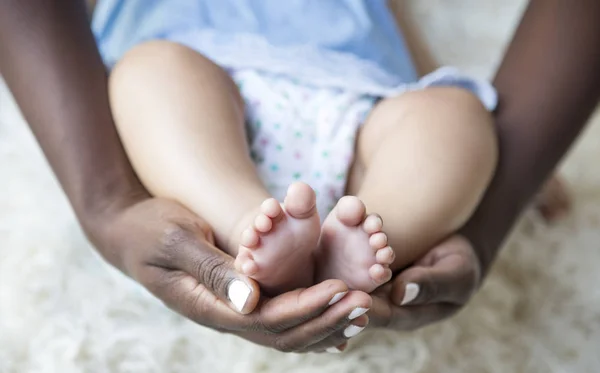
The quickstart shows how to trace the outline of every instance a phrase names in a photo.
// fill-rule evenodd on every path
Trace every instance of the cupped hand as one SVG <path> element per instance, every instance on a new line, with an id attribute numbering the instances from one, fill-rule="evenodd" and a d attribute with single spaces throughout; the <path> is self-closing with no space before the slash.
<path id="1" fill-rule="evenodd" d="M 99 251 L 107 260 L 144 286 L 173 310 L 201 325 L 220 331 L 234 334 L 251 341 L 283 351 L 304 352 L 325 350 L 330 347 L 344 344 L 350 334 L 354 334 L 369 323 L 368 317 L 362 313 L 371 307 L 371 298 L 368 294 L 357 291 L 350 291 L 342 281 L 329 280 L 305 289 L 298 289 L 273 298 L 261 297 L 259 288 L 253 280 L 237 273 L 233 268 L 233 258 L 215 247 L 210 227 L 200 218 L 179 204 L 169 200 L 143 197 L 136 201 L 117 208 L 86 225 L 88 235 Z"/>
<path id="2" fill-rule="evenodd" d="M 413 330 L 444 319 L 450 317 L 462 308 L 469 300 L 481 283 L 482 273 L 481 263 L 471 243 L 463 236 L 457 234 L 447 239 L 432 249 L 420 260 L 410 267 L 398 274 L 391 282 L 373 292 L 373 305 L 369 313 L 371 326 L 390 328 L 398 330 Z"/>

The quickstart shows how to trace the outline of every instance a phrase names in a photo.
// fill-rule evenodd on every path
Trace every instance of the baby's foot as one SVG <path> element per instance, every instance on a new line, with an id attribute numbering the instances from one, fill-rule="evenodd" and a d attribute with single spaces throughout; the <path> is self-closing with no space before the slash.
<path id="1" fill-rule="evenodd" d="M 314 276 L 314 260 L 313 255 L 318 243 L 320 232 L 320 220 L 317 212 L 315 192 L 306 184 L 298 182 L 291 185 L 288 190 L 283 205 L 273 199 L 267 199 L 260 207 L 260 211 L 256 216 L 252 225 L 242 233 L 239 249 L 235 264 L 238 271 L 258 281 L 263 289 L 270 294 L 276 294 L 295 289 L 312 285 Z"/>
<path id="2" fill-rule="evenodd" d="M 357 197 L 347 196 L 340 199 L 338 203 L 325 220 L 322 229 L 321 237 L 317 254 L 317 269 L 316 278 L 319 282 L 330 278 L 343 280 L 350 288 L 363 291 L 368 293 L 391 279 L 392 273 L 389 266 L 395 258 L 395 254 L 391 247 L 387 246 L 387 235 L 381 231 L 383 224 L 382 219 L 377 215 L 366 216 L 366 207 Z"/>

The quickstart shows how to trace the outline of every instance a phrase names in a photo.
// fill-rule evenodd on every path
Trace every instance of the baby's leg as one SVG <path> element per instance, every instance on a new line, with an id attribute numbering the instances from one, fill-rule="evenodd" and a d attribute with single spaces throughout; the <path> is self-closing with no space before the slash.
<path id="1" fill-rule="evenodd" d="M 472 213 L 492 177 L 497 155 L 496 143 L 491 116 L 474 96 L 459 88 L 428 88 L 404 94 L 396 98 L 384 100 L 373 109 L 358 136 L 356 158 L 351 170 L 347 193 L 358 197 L 345 197 L 325 220 L 319 254 L 317 278 L 340 278 L 352 287 L 369 292 L 391 278 L 391 270 L 398 270 L 416 260 L 436 243 L 461 226 Z M 366 211 L 379 214 L 381 218 L 366 215 Z M 386 235 L 381 232 L 384 222 Z"/>
<path id="2" fill-rule="evenodd" d="M 111 106 L 122 140 L 139 177 L 153 195 L 177 200 L 204 218 L 213 228 L 218 246 L 232 255 L 237 255 L 242 244 L 237 268 L 257 280 L 264 286 L 277 291 L 309 285 L 313 278 L 313 263 L 311 256 L 319 236 L 319 219 L 316 213 L 314 192 L 305 184 L 296 184 L 291 187 L 283 207 L 272 199 L 258 176 L 250 156 L 245 129 L 244 105 L 237 88 L 231 79 L 221 68 L 189 48 L 169 42 L 149 42 L 133 49 L 117 65 L 111 75 L 110 84 Z"/>
<path id="3" fill-rule="evenodd" d="M 497 159 L 497 146 L 492 117 L 475 96 L 465 90 L 452 87 L 437 87 L 408 93 L 395 98 L 385 100 L 375 107 L 361 131 L 357 141 L 357 158 L 353 170 L 355 174 L 349 184 L 349 194 L 355 194 L 364 201 L 368 211 L 377 212 L 383 219 L 389 243 L 396 255 L 390 269 L 395 270 L 403 268 L 423 255 L 439 241 L 462 226 L 474 211 L 493 175 Z"/>

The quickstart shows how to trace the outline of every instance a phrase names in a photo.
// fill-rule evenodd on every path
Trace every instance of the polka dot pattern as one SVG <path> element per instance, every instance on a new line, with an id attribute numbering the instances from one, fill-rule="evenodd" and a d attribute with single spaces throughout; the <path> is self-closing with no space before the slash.
<path id="1" fill-rule="evenodd" d="M 289 185 L 295 181 L 303 181 L 312 186 L 317 194 L 317 207 L 323 219 L 338 201 L 344 194 L 347 180 L 347 174 L 352 161 L 355 141 L 357 131 L 376 101 L 374 97 L 342 91 L 338 89 L 317 88 L 304 85 L 297 80 L 249 70 L 243 70 L 232 74 L 245 101 L 251 156 L 263 181 L 275 198 L 282 200 Z"/>

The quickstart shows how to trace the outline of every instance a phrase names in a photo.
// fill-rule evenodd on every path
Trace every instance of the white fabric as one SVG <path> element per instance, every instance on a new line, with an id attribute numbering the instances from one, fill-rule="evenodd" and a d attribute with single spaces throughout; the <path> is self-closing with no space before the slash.
<path id="1" fill-rule="evenodd" d="M 358 129 L 379 98 L 368 94 L 328 87 L 306 85 L 302 80 L 249 69 L 231 72 L 245 101 L 248 128 L 252 155 L 261 178 L 273 196 L 282 202 L 289 185 L 296 180 L 310 184 L 317 193 L 317 207 L 322 220 L 344 194 L 348 171 L 354 157 L 355 140 Z M 400 86 L 386 93 L 391 96 L 411 90 L 424 89 L 430 86 L 455 85 L 468 89 L 478 96 L 486 107 L 494 109 L 496 101 L 496 93 L 488 84 L 462 75 L 455 69 L 446 67 L 438 70 L 413 84 Z"/>
<path id="2" fill-rule="evenodd" d="M 251 34 L 238 34 L 231 36 L 227 43 L 223 43 L 215 32 L 210 30 L 193 30 L 166 35 L 166 39 L 180 43 L 200 52 L 223 66 L 234 69 L 243 68 L 261 70 L 283 75 L 293 76 L 308 84 L 325 87 L 342 87 L 347 90 L 376 95 L 382 95 L 393 87 L 404 83 L 399 76 L 388 73 L 371 61 L 360 58 L 353 54 L 330 51 L 325 52 L 315 46 L 303 45 L 275 48 L 262 38 Z"/>
<path id="3" fill-rule="evenodd" d="M 165 38 L 185 45 L 200 52 L 225 68 L 234 70 L 241 69 L 251 69 L 263 72 L 291 77 L 307 85 L 325 88 L 339 88 L 349 92 L 385 97 L 395 96 L 409 90 L 419 89 L 438 83 L 446 85 L 461 85 L 471 90 L 477 95 L 488 110 L 493 111 L 497 104 L 497 93 L 489 82 L 464 74 L 454 67 L 443 67 L 415 82 L 402 82 L 399 77 L 388 73 L 370 61 L 361 59 L 351 54 L 329 51 L 325 54 L 317 48 L 308 45 L 283 48 L 274 48 L 260 38 L 253 35 L 240 34 L 226 43 L 220 42 L 218 35 L 209 30 L 197 31 L 170 34 Z"/>
<path id="4" fill-rule="evenodd" d="M 314 73 L 330 77 L 337 76 L 337 81 L 343 84 L 349 76 L 367 78 L 373 73 L 372 79 L 387 87 L 416 81 L 418 77 L 400 31 L 385 0 L 218 0 L 99 0 L 95 9 L 92 26 L 105 62 L 109 64 L 119 60 L 127 50 L 144 41 L 158 39 L 177 40 L 216 60 L 221 56 L 231 59 L 236 68 L 258 68 L 257 64 L 267 67 L 275 66 L 286 68 L 292 73 L 309 67 Z M 357 65 L 373 67 L 356 69 Z M 349 68 L 336 70 L 337 65 Z"/>
<path id="5" fill-rule="evenodd" d="M 246 103 L 246 112 L 252 155 L 262 180 L 274 197 L 282 201 L 289 185 L 295 181 L 302 181 L 311 185 L 317 194 L 317 207 L 322 220 L 327 215 L 339 198 L 343 196 L 347 178 L 347 172 L 353 158 L 354 144 L 358 128 L 375 102 L 374 97 L 332 89 L 308 87 L 284 77 L 262 74 L 252 70 L 242 70 L 232 74 Z"/>

